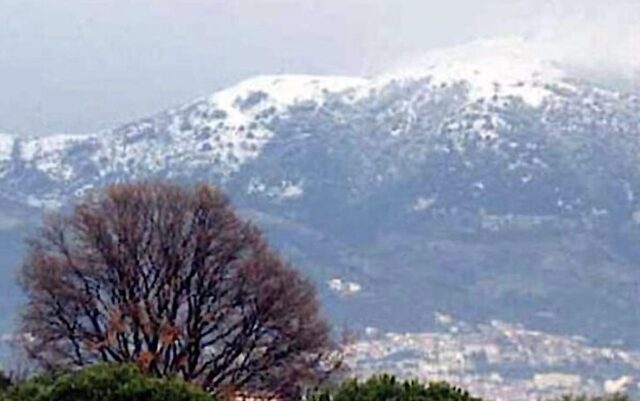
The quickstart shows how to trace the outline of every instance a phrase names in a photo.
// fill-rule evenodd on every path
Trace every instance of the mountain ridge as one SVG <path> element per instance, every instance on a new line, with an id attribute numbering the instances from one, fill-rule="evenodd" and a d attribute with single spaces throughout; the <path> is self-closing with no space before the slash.
<path id="1" fill-rule="evenodd" d="M 144 158 L 144 165 L 138 165 L 137 169 L 149 173 L 170 167 L 162 161 L 168 157 L 183 160 L 190 157 L 195 164 L 213 168 L 221 177 L 233 174 L 245 161 L 255 159 L 274 135 L 269 126 L 273 117 L 286 117 L 289 108 L 306 106 L 322 111 L 325 102 L 338 96 L 341 102 L 353 104 L 384 93 L 391 87 L 416 84 L 435 87 L 459 86 L 467 100 L 460 106 L 471 108 L 470 113 L 485 114 L 474 122 L 476 131 L 489 138 L 495 136 L 495 127 L 503 123 L 490 109 L 517 99 L 534 108 L 549 107 L 542 102 L 580 89 L 579 83 L 573 82 L 554 64 L 528 55 L 534 48 L 520 39 L 481 41 L 446 51 L 434 52 L 420 68 L 407 69 L 373 78 L 307 76 L 303 75 L 258 76 L 189 103 L 181 107 L 170 109 L 155 116 L 112 129 L 90 134 L 59 134 L 35 138 L 21 138 L 4 135 L 0 137 L 0 178 L 6 181 L 11 164 L 19 164 L 59 183 L 71 181 L 75 170 L 91 167 L 101 176 L 133 172 L 124 165 L 136 157 Z M 416 119 L 413 103 L 423 101 L 426 91 L 416 91 L 417 99 L 406 99 L 397 105 L 406 116 L 390 133 L 396 135 L 410 128 L 401 126 Z M 85 146 L 90 165 L 73 168 L 63 152 Z M 34 203 L 62 204 L 66 199 L 56 200 L 56 195 L 48 195 Z M 620 96 L 620 92 L 597 88 L 603 98 Z M 144 145 L 144 141 L 164 149 L 155 152 Z M 454 120 L 452 130 L 458 129 Z M 75 188 L 80 194 L 84 188 Z"/>

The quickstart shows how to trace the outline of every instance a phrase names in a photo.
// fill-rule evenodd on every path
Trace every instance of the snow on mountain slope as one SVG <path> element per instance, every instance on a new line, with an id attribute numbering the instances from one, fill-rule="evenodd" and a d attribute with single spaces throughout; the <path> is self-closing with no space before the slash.
<path id="1" fill-rule="evenodd" d="M 0 163 L 6 161 L 10 158 L 12 153 L 14 140 L 11 135 L 7 134 L 0 133 Z"/>
<path id="2" fill-rule="evenodd" d="M 34 164 L 41 172 L 51 175 L 52 178 L 63 181 L 68 180 L 72 177 L 73 173 L 71 166 L 65 163 L 60 156 L 75 145 L 84 142 L 88 136 L 78 135 L 56 134 L 35 139 L 20 142 L 20 157 L 23 162 L 29 164 Z"/>
<path id="3" fill-rule="evenodd" d="M 272 106 L 281 109 L 306 100 L 314 100 L 321 101 L 327 93 L 335 93 L 357 88 L 367 85 L 368 81 L 364 79 L 349 77 L 330 77 L 299 75 L 282 75 L 280 76 L 260 76 L 246 80 L 228 89 L 213 94 L 210 98 L 210 102 L 227 111 L 237 110 L 238 99 L 248 98 L 253 93 L 258 93 Z"/>
<path id="4" fill-rule="evenodd" d="M 0 133 L 0 180 L 7 172 L 7 165 L 12 156 L 13 147 L 14 141 L 13 137 L 11 135 L 5 134 Z"/>
<path id="5" fill-rule="evenodd" d="M 305 101 L 321 102 L 326 95 L 362 86 L 365 81 L 353 78 L 298 76 L 264 76 L 251 79 L 175 110 L 170 110 L 157 116 L 114 129 L 87 135 L 56 135 L 18 140 L 20 149 L 18 162 L 49 177 L 60 184 L 72 182 L 87 174 L 87 169 L 100 178 L 124 175 L 133 178 L 164 171 L 170 176 L 172 165 L 188 163 L 193 168 L 209 168 L 222 175 L 231 174 L 248 160 L 257 157 L 261 149 L 274 134 L 265 125 L 288 108 Z M 0 151 L 0 157 L 7 162 L 10 158 L 13 139 L 3 136 Z"/>
<path id="6" fill-rule="evenodd" d="M 435 84 L 466 82 L 469 87 L 471 99 L 488 99 L 494 96 L 503 97 L 517 97 L 534 107 L 540 106 L 543 100 L 552 93 L 546 87 L 551 84 L 567 85 L 565 81 L 567 75 L 558 63 L 543 56 L 544 51 L 541 47 L 517 37 L 487 40 L 481 40 L 460 46 L 432 51 L 421 58 L 412 61 L 409 66 L 399 67 L 387 76 L 385 80 L 402 79 L 414 79 L 422 77 L 431 77 Z"/>
<path id="7" fill-rule="evenodd" d="M 329 93 L 339 93 L 363 87 L 367 81 L 363 79 L 344 77 L 324 77 L 293 75 L 282 76 L 261 76 L 246 80 L 232 87 L 214 94 L 207 99 L 195 103 L 197 112 L 188 116 L 186 122 L 193 130 L 219 131 L 219 135 L 212 141 L 206 141 L 200 145 L 206 149 L 211 150 L 221 143 L 226 147 L 234 150 L 232 155 L 226 154 L 217 155 L 233 170 L 250 158 L 256 157 L 262 147 L 274 134 L 264 127 L 276 114 L 286 112 L 287 108 L 308 101 L 314 101 L 320 104 Z M 181 130 L 176 124 L 176 134 Z M 182 109 L 190 109 L 192 105 Z"/>
<path id="8" fill-rule="evenodd" d="M 88 135 L 57 135 L 45 137 L 13 139 L 7 136 L 0 136 L 0 174 L 11 178 L 10 171 L 38 173 L 48 184 L 39 183 L 37 196 L 51 196 L 44 187 L 69 187 L 74 194 L 86 187 L 116 180 L 141 178 L 156 175 L 173 177 L 196 170 L 225 181 L 250 161 L 257 159 L 266 145 L 283 131 L 283 123 L 302 108 L 340 126 L 372 117 L 392 136 L 415 131 L 418 123 L 449 95 L 456 106 L 433 132 L 446 131 L 461 150 L 465 141 L 474 136 L 493 142 L 509 125 L 500 111 L 516 99 L 528 107 L 564 108 L 563 98 L 576 92 L 575 84 L 559 65 L 538 55 L 536 47 L 522 40 L 512 38 L 477 42 L 454 48 L 434 51 L 411 66 L 375 78 L 321 77 L 299 75 L 259 76 L 186 105 L 118 128 Z M 450 93 L 447 88 L 464 87 L 464 93 Z M 603 91 L 601 98 L 615 98 L 616 93 Z M 399 84 L 412 96 L 394 90 Z M 602 107 L 602 102 L 592 102 L 591 107 Z M 318 132 L 318 127 L 309 127 L 309 132 Z M 396 121 L 387 128 L 386 120 Z M 14 144 L 20 151 L 13 153 Z"/>

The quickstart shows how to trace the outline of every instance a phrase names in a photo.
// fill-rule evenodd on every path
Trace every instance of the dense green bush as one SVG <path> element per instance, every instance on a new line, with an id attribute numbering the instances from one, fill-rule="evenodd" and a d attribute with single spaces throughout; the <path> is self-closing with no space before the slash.
<path id="1" fill-rule="evenodd" d="M 137 367 L 130 365 L 99 364 L 77 372 L 58 375 L 47 374 L 35 377 L 4 389 L 0 389 L 0 401 L 215 401 L 213 396 L 179 379 L 154 378 L 144 374 Z M 435 382 L 425 385 L 416 380 L 402 381 L 390 375 L 379 375 L 363 381 L 353 379 L 347 380 L 334 387 L 309 394 L 305 401 L 484 401 L 480 398 L 473 397 L 466 391 L 445 382 Z M 557 398 L 549 401 L 632 401 L 628 396 L 621 394 L 599 396 L 579 396 L 569 395 Z"/>
<path id="2" fill-rule="evenodd" d="M 311 396 L 312 401 L 481 401 L 481 399 L 473 397 L 467 392 L 443 382 L 435 382 L 426 386 L 415 380 L 407 381 L 399 381 L 395 377 L 387 375 L 379 375 L 365 381 L 351 380 L 346 381 L 334 389 L 322 391 Z"/>
<path id="3" fill-rule="evenodd" d="M 11 387 L 0 397 L 1 401 L 213 401 L 213 397 L 201 390 L 178 379 L 162 379 L 152 378 L 144 374 L 134 366 L 128 365 L 96 365 L 78 372 L 60 375 L 56 377 L 49 375 L 37 377 Z"/>
<path id="4" fill-rule="evenodd" d="M 471 395 L 466 391 L 445 382 L 433 382 L 427 385 L 415 380 L 401 381 L 390 375 L 378 375 L 365 381 L 347 380 L 332 388 L 316 392 L 310 396 L 308 401 L 483 401 L 482 399 Z M 598 396 L 568 395 L 547 401 L 633 401 L 625 394 L 610 394 Z"/>

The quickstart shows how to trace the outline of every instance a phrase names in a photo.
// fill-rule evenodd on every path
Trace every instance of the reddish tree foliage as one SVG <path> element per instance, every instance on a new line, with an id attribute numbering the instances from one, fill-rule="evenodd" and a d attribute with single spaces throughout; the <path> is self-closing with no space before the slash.
<path id="1" fill-rule="evenodd" d="M 50 216 L 32 242 L 23 269 L 22 281 L 29 299 L 23 319 L 24 329 L 33 339 L 28 346 L 29 353 L 47 366 L 66 368 L 91 364 L 97 361 L 135 362 L 157 376 L 177 374 L 212 391 L 267 391 L 285 398 L 300 389 L 300 384 L 318 381 L 331 367 L 327 363 L 331 351 L 328 324 L 320 317 L 313 286 L 269 249 L 258 230 L 235 215 L 226 197 L 210 186 L 202 185 L 192 188 L 160 183 L 112 186 L 79 202 L 71 214 Z"/>

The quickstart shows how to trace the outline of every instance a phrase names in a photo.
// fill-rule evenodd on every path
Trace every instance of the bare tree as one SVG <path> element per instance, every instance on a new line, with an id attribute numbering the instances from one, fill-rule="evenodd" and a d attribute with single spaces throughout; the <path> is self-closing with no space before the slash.
<path id="1" fill-rule="evenodd" d="M 23 329 L 31 338 L 28 347 L 29 354 L 48 367 L 66 368 L 79 367 L 101 361 L 138 363 L 151 373 L 160 376 L 177 374 L 212 391 L 267 391 L 281 397 L 293 396 L 303 383 L 314 383 L 332 367 L 327 364 L 331 351 L 328 324 L 320 316 L 313 287 L 268 247 L 257 228 L 237 218 L 225 196 L 211 186 L 201 185 L 191 188 L 162 183 L 113 185 L 78 202 L 71 214 L 49 216 L 33 240 L 22 270 L 22 283 L 29 299 L 23 318 Z"/>

